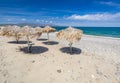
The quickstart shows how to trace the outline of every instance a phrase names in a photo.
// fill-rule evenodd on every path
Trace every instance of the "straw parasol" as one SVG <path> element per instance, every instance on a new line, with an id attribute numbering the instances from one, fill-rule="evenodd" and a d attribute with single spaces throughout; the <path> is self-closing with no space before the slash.
<path id="1" fill-rule="evenodd" d="M 59 31 L 57 34 L 58 39 L 64 39 L 68 41 L 69 42 L 70 50 L 71 54 L 72 52 L 72 45 L 74 41 L 80 41 L 80 40 L 82 36 L 82 32 L 83 34 L 82 30 L 76 29 L 72 27 L 68 27 L 67 29 Z"/>
<path id="2" fill-rule="evenodd" d="M 47 27 L 46 25 L 44 29 L 43 27 L 43 32 L 46 33 L 47 33 L 48 40 L 49 42 L 49 33 L 54 32 L 57 30 L 53 28 L 47 25 Z"/>
<path id="3" fill-rule="evenodd" d="M 24 34 L 24 35 L 26 38 L 29 43 L 29 41 L 34 32 L 31 26 L 25 25 L 27 26 L 23 26 L 21 29 Z"/>
<path id="4" fill-rule="evenodd" d="M 36 34 L 37 36 L 37 40 L 42 34 L 43 28 L 42 28 L 38 26 L 39 27 L 35 27 Z"/>
<path id="5" fill-rule="evenodd" d="M 11 27 L 12 26 L 5 26 L 1 27 L 1 36 L 10 36 L 9 31 L 10 33 Z"/>
<path id="6" fill-rule="evenodd" d="M 0 28 L 0 36 L 3 36 L 3 28 L 4 28 L 6 27 L 2 26 Z"/>
<path id="7" fill-rule="evenodd" d="M 25 25 L 27 26 L 22 27 L 22 33 L 23 31 L 25 38 L 26 36 L 28 47 L 28 52 L 31 52 L 33 43 L 29 40 L 34 37 L 35 37 L 36 32 L 35 29 L 30 26 Z"/>
<path id="8" fill-rule="evenodd" d="M 13 37 L 15 38 L 17 43 L 18 43 L 19 39 L 22 38 L 23 34 L 19 26 L 14 25 L 12 26 L 5 26 L 1 28 L 1 34 L 2 36 Z"/>
<path id="9" fill-rule="evenodd" d="M 9 36 L 10 36 L 15 38 L 17 43 L 18 43 L 19 39 L 23 37 L 24 35 L 22 32 L 21 28 L 19 26 L 13 25 L 15 26 L 12 26 L 9 32 Z"/>

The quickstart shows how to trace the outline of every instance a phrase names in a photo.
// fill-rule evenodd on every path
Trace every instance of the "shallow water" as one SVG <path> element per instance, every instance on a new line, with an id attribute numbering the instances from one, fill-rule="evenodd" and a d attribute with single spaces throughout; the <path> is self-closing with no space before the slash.
<path id="1" fill-rule="evenodd" d="M 114 37 L 120 38 L 120 27 L 76 27 L 74 28 L 82 29 L 84 33 L 84 34 L 91 35 L 101 36 Z M 67 28 L 68 27 L 62 27 L 58 26 L 60 27 L 53 27 L 56 28 L 57 31 Z"/>

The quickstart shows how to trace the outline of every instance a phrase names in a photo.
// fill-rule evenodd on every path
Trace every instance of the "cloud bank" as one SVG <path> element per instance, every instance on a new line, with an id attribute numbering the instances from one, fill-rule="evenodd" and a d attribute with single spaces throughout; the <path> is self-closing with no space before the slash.
<path id="1" fill-rule="evenodd" d="M 80 15 L 74 14 L 68 17 L 67 18 L 67 19 L 76 20 L 83 20 L 96 21 L 116 21 L 120 20 L 120 12 L 113 14 L 109 13 L 95 14 L 90 14 Z"/>
<path id="2" fill-rule="evenodd" d="M 120 4 L 119 3 L 115 3 L 110 1 L 111 2 L 100 2 L 100 4 L 104 4 L 106 5 L 113 6 L 120 7 Z"/>

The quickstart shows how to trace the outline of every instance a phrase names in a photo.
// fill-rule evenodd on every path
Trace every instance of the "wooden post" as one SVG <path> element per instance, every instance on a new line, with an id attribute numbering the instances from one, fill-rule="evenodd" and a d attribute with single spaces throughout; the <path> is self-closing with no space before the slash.
<path id="1" fill-rule="evenodd" d="M 15 35 L 16 39 L 16 43 L 18 43 L 19 39 L 18 35 Z"/>
<path id="2" fill-rule="evenodd" d="M 70 52 L 72 55 L 72 44 L 74 43 L 70 42 L 69 44 L 70 48 Z"/>
<path id="3" fill-rule="evenodd" d="M 27 39 L 28 49 L 29 54 L 30 52 L 30 45 L 29 42 L 30 44 L 29 38 L 27 35 Z"/>
<path id="4" fill-rule="evenodd" d="M 33 52 L 32 51 L 32 45 L 33 44 L 29 43 L 29 53 Z"/>
<path id="5" fill-rule="evenodd" d="M 17 39 L 16 39 L 16 40 L 17 45 L 19 40 Z"/>
<path id="6" fill-rule="evenodd" d="M 49 42 L 49 33 L 47 33 L 48 40 Z"/>
<path id="7" fill-rule="evenodd" d="M 30 50 L 29 41 L 27 41 L 28 43 L 27 42 L 28 46 L 28 53 Z"/>
<path id="8" fill-rule="evenodd" d="M 49 31 L 47 34 L 48 40 L 48 45 L 49 43 Z"/>

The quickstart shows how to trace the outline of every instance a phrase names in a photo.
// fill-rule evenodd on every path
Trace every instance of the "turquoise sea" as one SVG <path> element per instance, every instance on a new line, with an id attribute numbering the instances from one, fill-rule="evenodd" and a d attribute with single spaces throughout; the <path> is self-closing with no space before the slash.
<path id="1" fill-rule="evenodd" d="M 83 30 L 84 34 L 91 35 L 101 36 L 112 37 L 120 38 L 120 27 L 74 27 L 82 30 Z M 62 27 L 64 26 L 60 27 L 62 26 L 58 26 L 53 28 L 56 28 L 57 31 L 67 28 L 68 27 Z"/>

